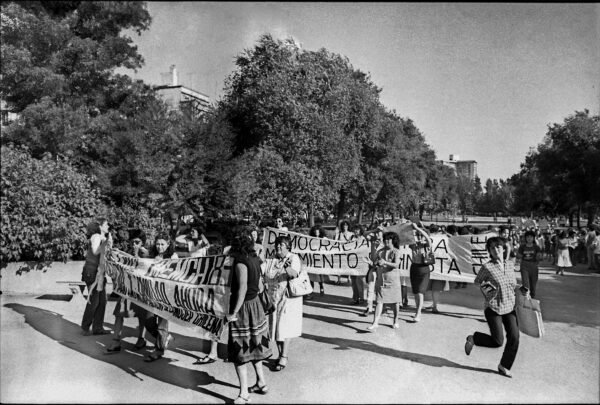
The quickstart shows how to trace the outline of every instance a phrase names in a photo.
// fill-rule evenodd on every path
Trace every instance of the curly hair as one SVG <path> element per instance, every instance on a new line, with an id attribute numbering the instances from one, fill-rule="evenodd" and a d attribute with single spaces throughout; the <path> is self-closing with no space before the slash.
<path id="1" fill-rule="evenodd" d="M 150 250 L 150 257 L 153 258 L 159 255 L 158 249 L 156 247 L 156 241 L 161 239 L 167 241 L 168 246 L 163 254 L 163 258 L 170 258 L 175 253 L 173 244 L 169 235 L 165 232 L 159 232 L 156 236 L 153 244 Z"/>
<path id="2" fill-rule="evenodd" d="M 230 246 L 229 255 L 235 257 L 246 257 L 257 256 L 257 254 L 254 247 L 255 243 L 251 236 L 251 231 L 249 227 L 245 227 L 238 230 L 233 236 Z"/>
<path id="3" fill-rule="evenodd" d="M 383 235 L 383 240 L 391 240 L 394 247 L 398 249 L 399 247 L 399 237 L 397 233 L 393 232 L 385 232 Z"/>
<path id="4" fill-rule="evenodd" d="M 323 238 L 325 235 L 324 229 L 322 228 L 321 224 L 315 224 L 314 226 L 310 228 L 309 232 L 309 236 L 317 237 L 316 232 L 317 230 L 319 231 L 319 235 L 318 237 Z"/>

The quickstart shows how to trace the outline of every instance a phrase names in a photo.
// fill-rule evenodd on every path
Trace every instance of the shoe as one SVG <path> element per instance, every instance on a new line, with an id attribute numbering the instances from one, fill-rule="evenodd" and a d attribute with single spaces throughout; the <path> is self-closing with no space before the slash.
<path id="1" fill-rule="evenodd" d="M 151 353 L 143 359 L 146 362 L 153 362 L 162 358 L 162 354 L 157 352 L 153 352 Z"/>
<path id="2" fill-rule="evenodd" d="M 206 364 L 210 364 L 216 362 L 216 359 L 213 358 L 208 356 L 204 356 L 206 357 L 200 358 L 193 363 L 195 365 Z"/>
<path id="3" fill-rule="evenodd" d="M 259 386 L 258 382 L 253 386 L 248 388 L 248 392 L 251 393 L 257 393 L 263 395 L 267 394 L 268 392 L 268 386 L 265 384 L 263 387 Z"/>
<path id="4" fill-rule="evenodd" d="M 394 328 L 392 329 L 398 329 L 400 328 L 400 324 L 398 323 L 394 323 L 392 327 Z"/>
<path id="5" fill-rule="evenodd" d="M 107 348 L 106 351 L 107 354 L 112 354 L 119 353 L 121 350 L 121 346 L 119 345 L 115 346 L 112 346 Z"/>
<path id="6" fill-rule="evenodd" d="M 415 323 L 420 322 L 421 318 L 419 314 L 418 316 L 413 316 L 413 322 Z"/>
<path id="7" fill-rule="evenodd" d="M 320 295 L 324 295 L 324 287 L 320 287 Z"/>
<path id="8" fill-rule="evenodd" d="M 88 336 L 92 335 L 91 331 L 89 330 L 82 330 L 82 335 L 84 336 Z"/>
<path id="9" fill-rule="evenodd" d="M 287 363 L 287 357 L 285 356 L 280 356 L 278 363 L 275 368 L 275 371 L 281 371 L 286 367 Z"/>
<path id="10" fill-rule="evenodd" d="M 242 404 L 251 403 L 249 395 L 247 398 L 246 396 L 246 398 L 240 395 L 234 400 L 233 404 Z"/>
<path id="11" fill-rule="evenodd" d="M 474 346 L 474 344 L 473 335 L 469 335 L 468 337 L 467 335 L 465 346 L 464 348 L 467 355 L 471 355 L 470 354 Z"/>
<path id="12" fill-rule="evenodd" d="M 436 308 L 432 308 L 432 313 L 436 314 L 440 314 L 441 312 Z"/>
<path id="13" fill-rule="evenodd" d="M 146 340 L 142 338 L 138 338 L 138 339 L 135 344 L 134 347 L 136 350 L 140 350 L 144 348 L 147 344 Z"/>
<path id="14" fill-rule="evenodd" d="M 371 325 L 365 329 L 368 330 L 366 331 L 373 333 L 375 332 L 379 325 Z"/>
<path id="15" fill-rule="evenodd" d="M 373 314 L 373 311 L 368 309 L 359 314 L 359 316 L 364 317 L 366 317 Z"/>
<path id="16" fill-rule="evenodd" d="M 93 330 L 92 335 L 102 335 L 111 334 L 111 332 L 110 330 L 102 329 L 103 330 L 94 331 Z"/>
<path id="17" fill-rule="evenodd" d="M 509 378 L 512 378 L 512 373 L 511 375 L 510 370 L 507 369 L 500 364 L 498 366 L 498 370 L 499 374 Z"/>

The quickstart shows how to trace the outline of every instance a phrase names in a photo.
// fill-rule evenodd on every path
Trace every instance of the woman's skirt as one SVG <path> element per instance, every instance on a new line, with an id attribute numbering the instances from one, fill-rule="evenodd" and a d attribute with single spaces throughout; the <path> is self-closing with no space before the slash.
<path id="1" fill-rule="evenodd" d="M 402 303 L 402 295 L 400 279 L 400 269 L 394 269 L 385 273 L 378 270 L 378 279 L 375 286 L 377 301 L 385 304 Z"/>
<path id="2" fill-rule="evenodd" d="M 572 263 L 570 259 L 569 250 L 567 249 L 560 249 L 562 250 L 558 250 L 557 262 L 557 266 L 560 267 L 572 267 Z"/>
<path id="3" fill-rule="evenodd" d="M 238 364 L 242 364 L 251 361 L 263 360 L 272 356 L 272 351 L 269 345 L 269 326 L 261 303 L 258 296 L 243 303 L 238 313 L 238 320 L 229 323 L 228 357 L 228 361 Z"/>
<path id="4" fill-rule="evenodd" d="M 449 281 L 439 280 L 434 280 L 430 279 L 427 289 L 429 291 L 439 292 L 448 291 L 450 290 L 450 285 Z"/>
<path id="5" fill-rule="evenodd" d="M 413 294 L 424 294 L 426 293 L 430 278 L 430 269 L 428 265 L 411 263 L 410 276 L 412 290 Z"/>
<path id="6" fill-rule="evenodd" d="M 302 333 L 302 297 L 283 297 L 281 301 L 278 304 L 276 310 L 270 315 L 269 319 L 270 335 L 277 341 L 283 341 L 286 339 L 291 338 L 300 337 Z"/>

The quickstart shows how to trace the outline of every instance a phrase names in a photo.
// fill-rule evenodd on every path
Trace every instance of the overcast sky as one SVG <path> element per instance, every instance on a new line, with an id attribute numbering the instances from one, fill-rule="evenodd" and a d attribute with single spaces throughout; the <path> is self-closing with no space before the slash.
<path id="1" fill-rule="evenodd" d="M 161 73 L 168 72 L 170 64 L 176 64 L 180 83 L 216 99 L 222 94 L 225 78 L 234 70 L 234 57 L 254 45 L 261 34 L 268 33 L 281 39 L 291 36 L 307 50 L 325 49 L 347 56 L 354 67 L 370 74 L 375 84 L 383 89 L 381 96 L 382 103 L 399 115 L 413 120 L 440 159 L 456 153 L 462 160 L 476 160 L 482 183 L 488 178 L 506 178 L 517 172 L 527 152 L 541 142 L 549 124 L 562 122 L 569 115 L 587 108 L 596 115 L 600 110 L 600 6 L 596 4 L 536 4 L 352 3 L 288 3 L 148 2 L 148 9 L 153 19 L 150 29 L 134 39 L 146 65 L 133 76 L 152 84 L 161 84 Z"/>

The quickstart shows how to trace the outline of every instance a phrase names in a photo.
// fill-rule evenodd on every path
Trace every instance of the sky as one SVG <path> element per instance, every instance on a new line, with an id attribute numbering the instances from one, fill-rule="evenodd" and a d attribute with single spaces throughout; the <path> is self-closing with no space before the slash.
<path id="1" fill-rule="evenodd" d="M 147 7 L 153 20 L 149 30 L 132 37 L 145 61 L 144 67 L 129 74 L 150 84 L 160 84 L 170 65 L 176 65 L 180 84 L 194 89 L 216 100 L 222 95 L 226 79 L 235 69 L 235 57 L 255 45 L 261 34 L 269 33 L 277 39 L 293 38 L 306 50 L 325 49 L 347 57 L 354 68 L 370 74 L 372 81 L 382 89 L 380 99 L 384 106 L 413 121 L 439 159 L 448 159 L 450 154 L 458 155 L 461 160 L 477 160 L 479 178 L 505 179 L 518 172 L 528 151 L 542 142 L 549 125 L 563 122 L 566 117 L 587 108 L 595 116 L 600 113 L 600 4 L 514 3 L 326 3 L 241 2 L 148 2 Z"/>

